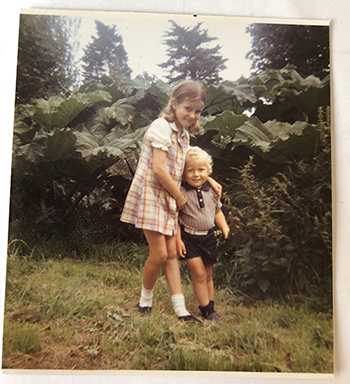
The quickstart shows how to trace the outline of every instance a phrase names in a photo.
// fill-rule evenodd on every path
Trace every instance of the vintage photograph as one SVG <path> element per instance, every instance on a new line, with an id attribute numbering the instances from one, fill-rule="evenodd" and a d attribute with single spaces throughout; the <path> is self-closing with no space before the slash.
<path id="1" fill-rule="evenodd" d="M 2 370 L 138 371 L 247 372 L 285 374 L 334 374 L 333 304 L 330 31 L 329 21 L 315 20 L 261 19 L 225 16 L 47 10 L 23 10 L 20 15 L 13 133 L 12 166 L 2 359 Z"/>

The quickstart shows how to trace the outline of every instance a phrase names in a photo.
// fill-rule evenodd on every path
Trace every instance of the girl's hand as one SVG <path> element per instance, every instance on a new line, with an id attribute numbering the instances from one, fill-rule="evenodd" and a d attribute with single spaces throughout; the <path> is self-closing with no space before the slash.
<path id="1" fill-rule="evenodd" d="M 216 199 L 219 200 L 221 198 L 222 194 L 222 188 L 221 184 L 217 183 L 215 180 L 210 177 L 208 177 L 208 181 L 213 189 L 214 190 Z"/>
<path id="2" fill-rule="evenodd" d="M 182 195 L 177 198 L 176 199 L 177 209 L 178 211 L 181 210 L 185 207 L 186 203 L 186 201 L 185 197 L 181 194 Z"/>
<path id="3" fill-rule="evenodd" d="M 182 258 L 184 258 L 186 255 L 186 248 L 184 242 L 182 240 L 178 240 L 177 243 L 177 254 Z"/>
<path id="4" fill-rule="evenodd" d="M 227 225 L 222 231 L 225 239 L 227 239 L 230 233 L 230 227 Z M 233 232 L 232 235 L 234 235 Z"/>

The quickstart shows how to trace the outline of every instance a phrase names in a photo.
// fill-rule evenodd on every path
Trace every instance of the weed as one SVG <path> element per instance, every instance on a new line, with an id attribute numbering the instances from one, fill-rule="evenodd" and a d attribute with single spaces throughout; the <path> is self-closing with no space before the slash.
<path id="1" fill-rule="evenodd" d="M 185 351 L 181 349 L 177 349 L 170 355 L 169 362 L 169 369 L 172 370 L 197 371 L 232 371 L 233 365 L 231 360 L 227 357 L 220 357 L 216 358 L 210 352 L 198 351 Z"/>
<path id="2" fill-rule="evenodd" d="M 66 344 L 70 341 L 74 333 L 74 328 L 72 327 L 63 328 L 58 326 L 52 326 L 51 325 L 50 330 L 56 342 L 57 341 L 59 343 Z"/>
<path id="3" fill-rule="evenodd" d="M 30 324 L 31 325 L 24 324 L 20 321 L 12 322 L 5 320 L 4 322 L 3 353 L 4 356 L 19 352 L 27 354 L 32 354 L 37 352 L 41 350 L 41 342 L 38 327 L 34 325 Z"/>

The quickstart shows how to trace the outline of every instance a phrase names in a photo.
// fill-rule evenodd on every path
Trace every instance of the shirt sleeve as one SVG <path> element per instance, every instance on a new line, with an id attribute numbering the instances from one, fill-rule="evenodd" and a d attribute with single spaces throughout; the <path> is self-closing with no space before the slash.
<path id="1" fill-rule="evenodd" d="M 159 118 L 152 123 L 148 130 L 147 135 L 147 139 L 151 146 L 155 148 L 159 148 L 167 152 L 171 144 L 171 137 L 172 129 L 169 123 L 163 118 Z"/>

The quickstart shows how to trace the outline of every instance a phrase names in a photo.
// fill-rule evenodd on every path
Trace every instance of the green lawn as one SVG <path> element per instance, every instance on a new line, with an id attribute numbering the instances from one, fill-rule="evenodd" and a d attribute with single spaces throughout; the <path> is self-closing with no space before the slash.
<path id="1" fill-rule="evenodd" d="M 3 368 L 13 369 L 138 370 L 187 370 L 324 373 L 333 373 L 333 326 L 331 314 L 316 312 L 304 307 L 298 307 L 272 301 L 256 302 L 245 300 L 224 290 L 216 291 L 216 306 L 223 319 L 218 323 L 205 321 L 203 326 L 181 323 L 174 315 L 164 276 L 160 275 L 156 285 L 153 312 L 149 315 L 140 315 L 136 309 L 141 283 L 141 270 L 133 268 L 124 260 L 116 262 L 100 261 L 75 261 L 71 259 L 44 259 L 37 261 L 13 255 L 8 260 L 6 299 L 4 323 Z M 188 309 L 195 315 L 199 315 L 191 283 L 184 282 L 183 287 Z"/>

